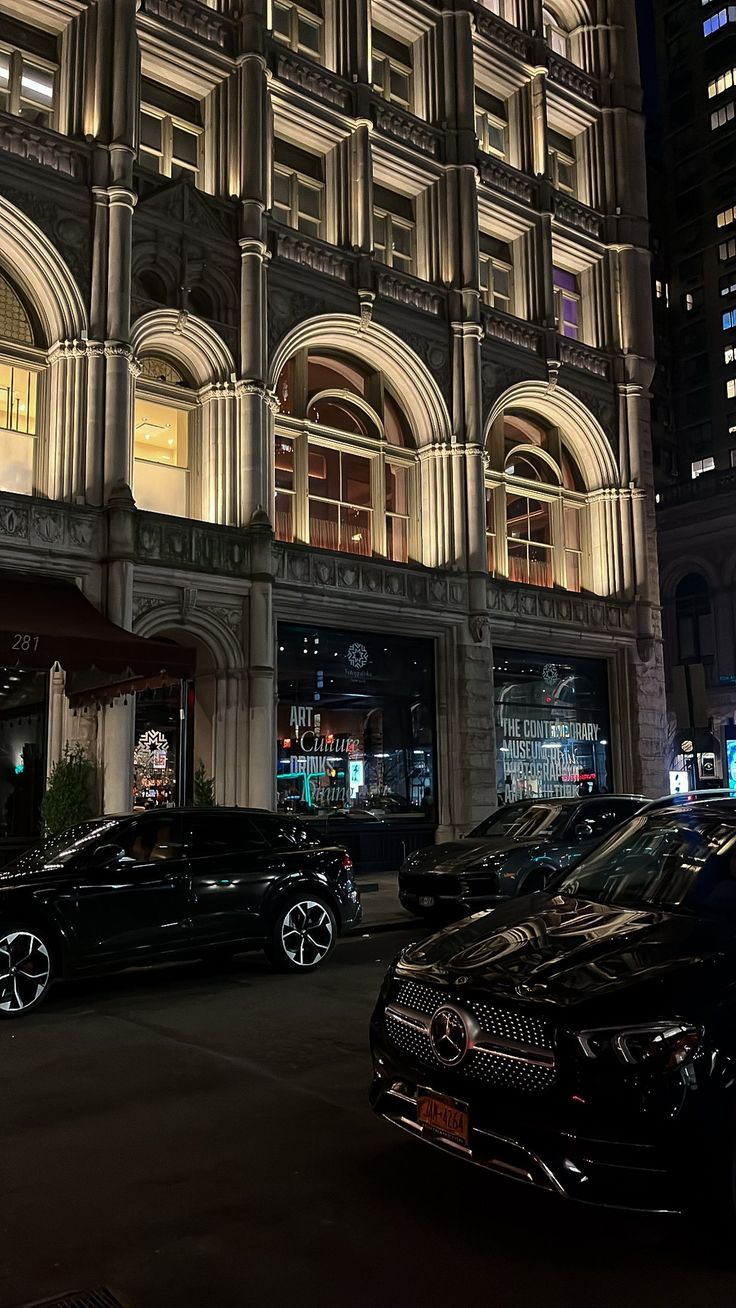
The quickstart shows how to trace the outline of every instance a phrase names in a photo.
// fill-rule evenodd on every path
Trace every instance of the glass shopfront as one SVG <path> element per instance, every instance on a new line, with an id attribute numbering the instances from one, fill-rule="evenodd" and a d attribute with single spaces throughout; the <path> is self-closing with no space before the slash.
<path id="1" fill-rule="evenodd" d="M 161 688 L 140 692 L 136 695 L 134 752 L 133 757 L 133 805 L 137 810 L 191 802 L 192 761 L 191 754 L 193 740 L 191 728 L 193 701 L 193 691 L 183 682 Z"/>
<path id="2" fill-rule="evenodd" d="M 602 793 L 612 790 L 607 665 L 604 660 L 569 658 L 549 654 L 498 648 L 494 650 L 495 704 L 497 739 L 497 784 L 499 799 L 505 802 L 527 798 L 547 798 Z"/>
<path id="3" fill-rule="evenodd" d="M 280 810 L 311 815 L 347 814 L 406 815 L 434 819 L 434 649 L 431 641 L 301 625 L 279 624 L 278 801 Z"/>
<path id="4" fill-rule="evenodd" d="M 48 724 L 48 673 L 14 667 L 1 667 L 0 672 L 0 838 L 16 839 L 37 836 L 41 827 L 40 807 L 45 785 L 46 737 Z"/>

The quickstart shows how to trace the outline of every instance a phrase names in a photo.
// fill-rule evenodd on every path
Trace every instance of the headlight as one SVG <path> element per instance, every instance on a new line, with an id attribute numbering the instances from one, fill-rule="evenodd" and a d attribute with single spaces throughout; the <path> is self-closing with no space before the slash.
<path id="1" fill-rule="evenodd" d="M 611 1028 L 592 1030 L 577 1033 L 577 1039 L 586 1057 L 596 1059 L 610 1052 L 623 1064 L 629 1066 L 655 1065 L 667 1071 L 680 1067 L 695 1052 L 700 1040 L 700 1032 L 694 1027 L 680 1021 L 672 1021 L 625 1028 Z"/>

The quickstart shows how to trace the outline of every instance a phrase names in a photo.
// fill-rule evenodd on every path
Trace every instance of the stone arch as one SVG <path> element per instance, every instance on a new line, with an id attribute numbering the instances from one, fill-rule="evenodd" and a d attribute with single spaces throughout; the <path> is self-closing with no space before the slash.
<path id="1" fill-rule="evenodd" d="M 170 603 L 160 606 L 143 614 L 135 624 L 136 632 L 144 636 L 167 637 L 195 647 L 198 653 L 193 724 L 194 736 L 194 767 L 201 758 L 207 774 L 214 777 L 217 803 L 245 803 L 244 779 L 246 774 L 244 733 L 245 711 L 244 679 L 245 656 L 242 645 L 235 632 L 210 609 L 194 608 L 183 617 L 179 604 Z"/>
<path id="2" fill-rule="evenodd" d="M 280 341 L 272 356 L 269 373 L 269 384 L 274 389 L 284 366 L 296 351 L 305 347 L 350 354 L 383 373 L 404 410 L 414 433 L 417 448 L 439 443 L 453 443 L 452 428 L 446 405 L 439 388 L 425 365 L 412 349 L 396 335 L 380 325 L 346 314 L 313 317 L 299 324 Z"/>
<path id="3" fill-rule="evenodd" d="M 149 311 L 136 320 L 131 333 L 131 344 L 134 354 L 155 353 L 182 361 L 197 388 L 211 383 L 232 381 L 236 375 L 235 361 L 225 342 L 207 323 L 193 315 L 167 309 Z"/>
<path id="4" fill-rule="evenodd" d="M 59 341 L 84 339 L 88 331 L 88 318 L 82 294 L 68 267 L 47 237 L 27 216 L 0 195 L 0 229 L 4 233 L 0 267 L 26 298 L 38 318 L 45 345 L 50 346 Z"/>
<path id="5" fill-rule="evenodd" d="M 573 34 L 577 28 L 591 26 L 593 22 L 590 6 L 582 0 L 544 0 L 544 7 L 550 10 L 568 33 Z"/>
<path id="6" fill-rule="evenodd" d="M 729 584 L 733 578 L 733 569 L 722 569 L 717 562 L 713 562 L 699 555 L 695 556 L 690 555 L 685 559 L 674 560 L 665 565 L 660 571 L 660 591 L 663 604 L 674 604 L 677 588 L 684 578 L 694 573 L 700 574 L 707 583 L 710 592 L 714 593 L 724 581 Z"/>
<path id="7" fill-rule="evenodd" d="M 582 402 L 570 392 L 559 386 L 552 388 L 546 383 L 538 381 L 526 381 L 513 386 L 498 397 L 488 418 L 484 435 L 484 445 L 487 445 L 493 424 L 505 415 L 520 411 L 526 411 L 559 428 L 579 468 L 588 491 L 620 486 L 620 477 L 614 453 L 602 427 Z"/>

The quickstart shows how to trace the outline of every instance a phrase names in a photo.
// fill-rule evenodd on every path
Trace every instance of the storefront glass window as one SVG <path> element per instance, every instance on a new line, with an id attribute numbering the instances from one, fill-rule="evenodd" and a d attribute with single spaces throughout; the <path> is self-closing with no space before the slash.
<path id="1" fill-rule="evenodd" d="M 572 659 L 549 654 L 497 648 L 494 652 L 494 664 L 497 743 L 497 785 L 499 798 L 507 802 L 527 798 L 545 798 L 609 792 L 613 788 L 610 759 L 607 666 L 604 660 Z"/>
<path id="2" fill-rule="evenodd" d="M 0 668 L 0 836 L 13 838 L 39 835 L 41 830 L 40 804 L 45 784 L 45 761 L 47 718 L 47 673 L 14 668 Z"/>
<path id="3" fill-rule="evenodd" d="M 432 642 L 361 632 L 281 624 L 279 628 L 278 798 L 280 810 L 308 814 L 344 813 L 372 815 L 406 814 L 432 818 L 434 806 L 434 683 Z"/>
<path id="4" fill-rule="evenodd" d="M 182 732 L 182 713 L 181 684 L 142 692 L 136 696 L 135 733 L 133 764 L 134 779 L 133 794 L 134 808 L 146 809 L 186 802 L 188 797 L 180 795 Z M 191 732 L 185 732 L 184 747 Z M 188 706 L 187 717 L 192 716 Z"/>

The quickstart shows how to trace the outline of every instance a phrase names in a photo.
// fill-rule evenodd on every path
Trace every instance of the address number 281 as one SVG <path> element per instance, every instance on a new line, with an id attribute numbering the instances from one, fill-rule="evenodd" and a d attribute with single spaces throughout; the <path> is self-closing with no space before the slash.
<path id="1" fill-rule="evenodd" d="M 14 633 L 12 649 L 16 651 L 26 652 L 38 650 L 39 637 L 26 633 Z"/>

